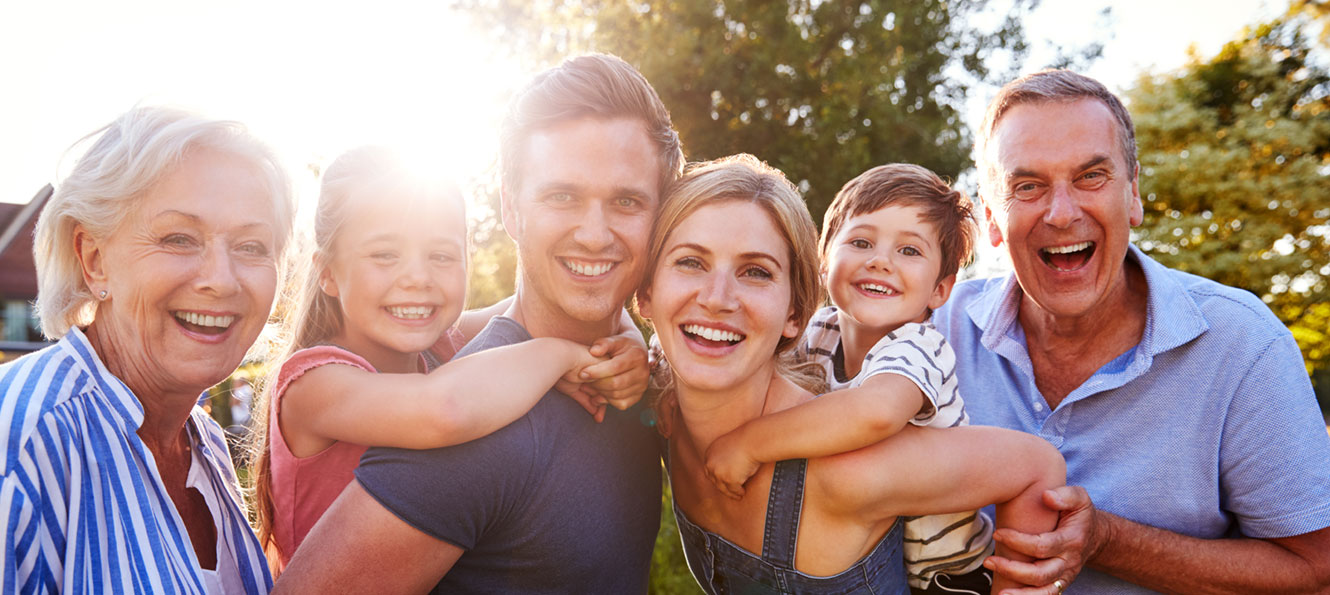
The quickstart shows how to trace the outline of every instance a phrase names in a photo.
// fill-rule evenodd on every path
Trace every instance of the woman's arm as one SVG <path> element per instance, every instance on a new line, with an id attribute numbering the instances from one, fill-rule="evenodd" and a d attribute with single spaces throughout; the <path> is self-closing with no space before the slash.
<path id="1" fill-rule="evenodd" d="M 876 374 L 857 387 L 835 391 L 788 409 L 756 418 L 715 440 L 707 450 L 707 475 L 720 490 L 733 498 L 741 498 L 744 493 L 743 485 L 762 464 L 789 459 L 822 457 L 859 449 L 880 441 L 898 432 L 925 407 L 927 401 L 918 386 L 904 376 L 893 374 Z"/>
<path id="2" fill-rule="evenodd" d="M 1036 534 L 1055 528 L 1059 514 L 1042 503 L 1043 492 L 1065 484 L 1065 463 L 1056 449 L 1041 438 L 1021 432 L 991 427 L 973 426 L 947 429 L 908 428 L 890 438 L 865 449 L 826 459 L 826 471 L 817 476 L 829 495 L 865 521 L 904 515 L 914 516 L 975 510 L 996 503 L 996 525 Z M 1020 585 L 995 575 L 994 591 Z M 999 556 L 1019 555 L 999 544 Z"/>
<path id="3" fill-rule="evenodd" d="M 380 374 L 347 365 L 326 365 L 310 370 L 290 384 L 282 398 L 279 422 L 294 451 L 296 441 L 314 445 L 315 452 L 335 440 L 367 445 L 409 448 L 433 448 L 463 443 L 491 433 L 524 415 L 566 373 L 599 361 L 581 344 L 554 338 L 539 338 L 481 352 L 451 361 L 428 374 Z"/>

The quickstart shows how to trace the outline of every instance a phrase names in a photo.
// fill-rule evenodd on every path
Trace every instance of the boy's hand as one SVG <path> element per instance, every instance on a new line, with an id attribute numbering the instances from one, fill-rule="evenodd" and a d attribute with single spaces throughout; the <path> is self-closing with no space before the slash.
<path id="1" fill-rule="evenodd" d="M 756 473 L 761 464 L 749 456 L 735 432 L 731 432 L 716 439 L 706 451 L 706 475 L 718 489 L 733 499 L 741 499 L 745 493 L 744 483 Z"/>
<path id="2" fill-rule="evenodd" d="M 646 388 L 649 375 L 647 353 L 641 341 L 634 341 L 622 334 L 597 340 L 589 349 L 589 354 L 600 361 L 584 367 L 578 373 L 576 379 L 584 384 L 585 388 L 619 410 L 624 410 L 639 402 Z"/>

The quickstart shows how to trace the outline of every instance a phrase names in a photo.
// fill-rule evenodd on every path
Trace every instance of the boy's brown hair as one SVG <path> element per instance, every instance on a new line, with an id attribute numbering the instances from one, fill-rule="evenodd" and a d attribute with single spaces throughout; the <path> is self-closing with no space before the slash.
<path id="1" fill-rule="evenodd" d="M 928 168 L 910 164 L 887 164 L 869 169 L 844 185 L 826 211 L 819 249 L 823 262 L 828 262 L 830 246 L 846 221 L 852 217 L 872 212 L 893 204 L 917 207 L 922 211 L 922 219 L 932 226 L 943 256 L 939 280 L 957 273 L 959 269 L 971 262 L 978 228 L 973 212 L 974 206 L 966 194 L 953 188 Z"/>

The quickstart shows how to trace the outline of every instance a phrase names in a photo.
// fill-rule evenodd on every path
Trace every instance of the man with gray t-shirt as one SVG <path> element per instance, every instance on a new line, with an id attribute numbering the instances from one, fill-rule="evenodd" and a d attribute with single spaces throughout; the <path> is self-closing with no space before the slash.
<path id="1" fill-rule="evenodd" d="M 569 592 L 645 592 L 660 503 L 659 452 L 654 434 L 637 409 L 608 412 L 603 424 L 595 424 L 577 404 L 550 391 L 526 416 L 489 436 L 454 447 L 420 451 L 374 448 L 365 455 L 356 477 L 311 532 L 278 584 L 278 590 L 398 592 L 402 591 Z M 586 344 L 622 332 L 622 305 L 639 285 L 646 265 L 647 242 L 664 188 L 680 174 L 683 156 L 668 114 L 647 81 L 627 63 L 610 55 L 577 56 L 537 76 L 512 104 L 501 134 L 503 224 L 520 252 L 518 288 L 510 304 L 459 355 L 539 337 L 560 337 Z"/>

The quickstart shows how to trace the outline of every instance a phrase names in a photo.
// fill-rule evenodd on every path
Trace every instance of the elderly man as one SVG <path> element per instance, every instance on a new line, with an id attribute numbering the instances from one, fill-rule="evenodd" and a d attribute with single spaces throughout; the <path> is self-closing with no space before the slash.
<path id="1" fill-rule="evenodd" d="M 1133 126 L 1123 104 L 1097 81 L 1066 71 L 1044 71 L 1004 86 L 988 109 L 978 145 L 981 187 L 991 244 L 1006 247 L 1015 275 L 960 284 L 934 319 L 955 348 L 961 388 L 974 422 L 1018 429 L 1049 439 L 1067 458 L 1069 486 L 1049 493 L 1045 500 L 1064 514 L 1057 530 L 1040 536 L 1001 531 L 996 538 L 1044 561 L 1030 565 L 990 558 L 990 568 L 1031 584 L 1052 584 L 1060 591 L 1088 564 L 1071 591 L 1092 593 L 1171 592 L 1312 592 L 1327 589 L 1330 575 L 1330 445 L 1295 340 L 1260 300 L 1251 294 L 1164 267 L 1130 244 L 1130 228 L 1142 222 Z"/>
<path id="2" fill-rule="evenodd" d="M 610 411 L 599 426 L 573 401 L 550 392 L 522 419 L 488 436 L 456 447 L 422 451 L 370 449 L 351 483 L 310 534 L 277 586 L 307 592 L 582 592 L 615 593 L 645 592 L 654 538 L 658 528 L 661 476 L 657 438 L 636 411 Z M 503 223 L 517 245 L 520 258 L 518 290 L 505 315 L 496 317 L 459 355 L 546 335 L 587 343 L 620 332 L 622 305 L 641 283 L 650 233 L 663 189 L 681 172 L 682 152 L 667 112 L 646 80 L 628 64 L 609 55 L 578 56 L 537 76 L 513 103 L 503 128 Z"/>

